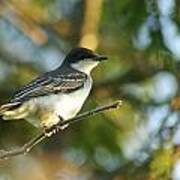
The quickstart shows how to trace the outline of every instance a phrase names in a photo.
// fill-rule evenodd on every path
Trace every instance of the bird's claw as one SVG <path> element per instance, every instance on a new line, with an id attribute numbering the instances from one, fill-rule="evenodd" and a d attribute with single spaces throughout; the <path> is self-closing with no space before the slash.
<path id="1" fill-rule="evenodd" d="M 50 131 L 48 130 L 50 129 L 44 129 L 44 133 L 46 137 L 51 137 L 52 136 L 54 132 Z"/>
<path id="2" fill-rule="evenodd" d="M 59 131 L 64 129 L 64 128 L 58 125 L 55 125 L 50 128 L 44 128 L 44 133 L 46 137 L 50 137 L 54 134 L 57 134 Z"/>

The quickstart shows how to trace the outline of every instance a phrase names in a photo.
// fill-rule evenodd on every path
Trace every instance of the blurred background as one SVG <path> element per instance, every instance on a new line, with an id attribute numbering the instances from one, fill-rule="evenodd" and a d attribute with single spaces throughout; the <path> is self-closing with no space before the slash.
<path id="1" fill-rule="evenodd" d="M 62 61 L 65 55 L 71 48 L 79 46 L 90 48 L 109 57 L 109 61 L 100 65 L 92 74 L 95 82 L 92 92 L 82 111 L 89 110 L 103 104 L 119 99 L 123 100 L 123 106 L 119 109 L 88 118 L 84 121 L 76 123 L 60 133 L 36 146 L 27 156 L 18 156 L 8 160 L 0 161 L 0 180 L 125 180 L 180 180 L 180 112 L 180 4 L 180 0 L 60 0 L 0 0 L 0 103 L 2 104 L 8 101 L 17 88 L 25 84 L 43 72 L 56 68 Z M 11 149 L 21 146 L 40 131 L 25 121 L 15 121 L 0 121 L 0 149 Z"/>

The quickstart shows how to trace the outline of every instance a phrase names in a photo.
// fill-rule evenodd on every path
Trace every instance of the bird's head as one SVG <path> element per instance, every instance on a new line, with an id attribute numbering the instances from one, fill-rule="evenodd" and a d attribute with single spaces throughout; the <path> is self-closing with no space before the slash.
<path id="1" fill-rule="evenodd" d="M 85 48 L 79 48 L 81 47 L 73 49 L 67 54 L 67 55 L 65 59 L 65 63 L 67 63 L 73 68 L 85 73 L 89 74 L 93 68 L 97 66 L 99 63 L 100 62 L 107 59 L 107 57 L 105 56 L 99 55 L 92 51 L 92 50 Z"/>

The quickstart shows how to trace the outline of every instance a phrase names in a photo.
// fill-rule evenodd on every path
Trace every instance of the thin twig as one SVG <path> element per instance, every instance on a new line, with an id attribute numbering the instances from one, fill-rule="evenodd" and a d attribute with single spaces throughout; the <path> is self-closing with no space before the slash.
<path id="1" fill-rule="evenodd" d="M 69 124 L 71 124 L 75 122 L 77 122 L 86 118 L 87 117 L 92 116 L 104 111 L 117 108 L 121 106 L 122 105 L 122 101 L 117 101 L 111 104 L 102 106 L 97 108 L 83 113 L 78 115 L 77 116 L 66 121 L 60 122 L 56 125 L 50 128 L 48 132 L 49 135 L 50 133 L 50 136 L 48 136 L 44 133 L 42 133 L 37 136 L 33 138 L 28 142 L 21 147 L 11 150 L 0 150 L 0 160 L 2 160 L 7 159 L 11 157 L 28 153 L 30 151 L 38 144 L 48 137 L 49 137 L 55 134 L 53 133 L 56 132 L 59 130 L 59 127 Z"/>

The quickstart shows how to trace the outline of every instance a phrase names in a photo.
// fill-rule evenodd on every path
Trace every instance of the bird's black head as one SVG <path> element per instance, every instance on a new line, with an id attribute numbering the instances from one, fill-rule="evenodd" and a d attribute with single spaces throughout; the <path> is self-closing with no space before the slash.
<path id="1" fill-rule="evenodd" d="M 91 50 L 86 48 L 78 47 L 79 48 L 72 49 L 67 55 L 65 59 L 65 61 L 69 63 L 70 64 L 78 63 L 80 61 L 86 61 L 90 60 L 95 61 L 100 61 L 105 60 L 108 58 L 104 56 L 102 56 L 97 54 Z"/>

